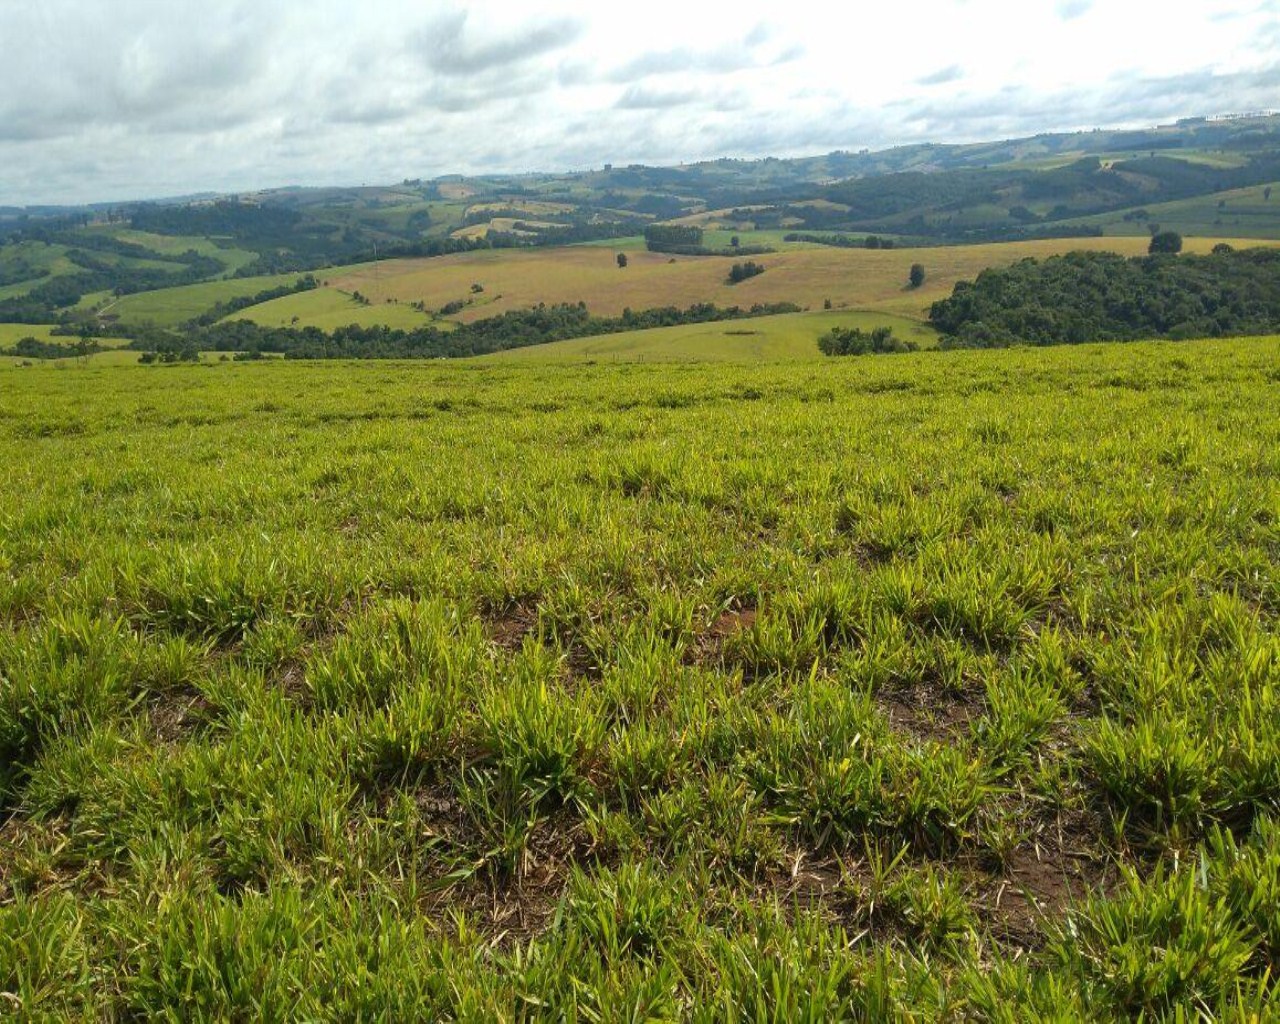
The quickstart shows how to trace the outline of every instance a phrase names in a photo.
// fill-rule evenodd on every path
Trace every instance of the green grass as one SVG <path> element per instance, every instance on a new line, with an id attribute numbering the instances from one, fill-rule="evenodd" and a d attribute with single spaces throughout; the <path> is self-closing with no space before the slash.
<path id="1" fill-rule="evenodd" d="M 732 362 L 821 360 L 816 339 L 835 327 L 852 327 L 869 330 L 879 326 L 890 326 L 898 337 L 928 349 L 937 345 L 937 333 L 919 321 L 871 312 L 824 312 L 791 314 L 627 332 L 514 349 L 479 359 L 483 362 L 516 363 L 546 363 L 592 361 L 647 362 Z"/>
<path id="2" fill-rule="evenodd" d="M 39 342 L 47 342 L 75 344 L 79 338 L 60 338 L 51 333 L 55 326 L 51 324 L 0 324 L 0 348 L 13 348 L 14 344 L 25 338 L 34 338 Z"/>
<path id="3" fill-rule="evenodd" d="M 385 325 L 393 328 L 410 330 L 431 325 L 436 322 L 432 316 L 423 313 L 404 303 L 384 303 L 367 306 L 357 302 L 349 294 L 330 288 L 318 288 L 250 307 L 228 318 L 234 320 L 248 320 L 267 327 L 315 327 L 328 332 L 353 324 L 362 326 Z"/>
<path id="4" fill-rule="evenodd" d="M 1274 1012 L 1280 939 L 1280 338 L 899 355 L 771 364 L 482 365 L 475 363 L 261 363 L 0 369 L 0 895 L 0 1003 L 18 1019 L 1267 1020 Z"/>
<path id="5" fill-rule="evenodd" d="M 113 302 L 109 301 L 99 312 L 117 317 L 124 323 L 153 323 L 160 326 L 173 327 L 208 311 L 219 302 L 225 302 L 238 297 L 250 296 L 271 288 L 293 284 L 301 275 L 295 273 L 250 278 L 222 280 L 127 295 Z"/>
<path id="6" fill-rule="evenodd" d="M 40 270 L 48 270 L 52 277 L 76 272 L 78 268 L 65 256 L 67 246 L 28 241 L 0 247 L 0 268 L 6 268 L 20 262 Z M 51 277 L 44 277 L 15 282 L 0 288 L 0 301 L 25 295 L 32 289 Z"/>
<path id="7" fill-rule="evenodd" d="M 1084 219 L 1074 223 L 1102 226 L 1108 236 L 1143 236 L 1149 233 L 1148 223 L 1157 223 L 1163 229 L 1201 237 L 1227 237 L 1231 239 L 1271 240 L 1280 235 L 1280 185 L 1251 187 L 1166 203 L 1154 204 L 1143 207 L 1149 215 L 1149 221 L 1124 221 L 1125 211 Z M 1267 186 L 1274 189 L 1270 199 L 1263 198 Z"/>
<path id="8" fill-rule="evenodd" d="M 95 340 L 98 345 L 107 350 L 87 357 L 72 357 L 54 360 L 37 360 L 6 355 L 0 357 L 0 365 L 21 368 L 57 367 L 95 365 L 122 365 L 136 363 L 139 353 L 121 350 L 128 341 L 120 339 L 99 338 Z M 44 342 L 71 346 L 79 343 L 79 338 L 54 335 L 52 325 L 0 324 L 0 350 L 10 349 L 20 340 L 31 337 Z"/>
<path id="9" fill-rule="evenodd" d="M 153 251 L 168 255 L 180 255 L 192 250 L 202 255 L 211 257 L 223 262 L 229 275 L 253 262 L 258 258 L 256 253 L 248 250 L 220 246 L 212 239 L 201 236 L 187 236 L 163 235 L 117 227 L 102 227 L 93 229 L 124 241 L 141 245 Z"/>
<path id="10" fill-rule="evenodd" d="M 0 366 L 11 366 L 29 370 L 52 369 L 64 369 L 89 366 L 98 367 L 134 365 L 139 361 L 140 352 L 121 348 L 114 348 L 88 356 L 70 356 L 61 359 L 43 360 L 22 359 L 10 356 L 0 357 Z M 201 356 L 206 360 L 217 359 L 216 355 L 206 353 Z"/>
<path id="11" fill-rule="evenodd" d="M 819 231 L 806 231 L 800 227 L 774 230 L 748 230 L 740 231 L 716 229 L 704 230 L 703 245 L 715 249 L 730 249 L 732 238 L 737 237 L 741 246 L 768 246 L 781 252 L 814 247 L 815 243 L 799 242 L 789 242 L 784 239 L 786 235 L 798 232 L 820 235 L 826 233 Z"/>

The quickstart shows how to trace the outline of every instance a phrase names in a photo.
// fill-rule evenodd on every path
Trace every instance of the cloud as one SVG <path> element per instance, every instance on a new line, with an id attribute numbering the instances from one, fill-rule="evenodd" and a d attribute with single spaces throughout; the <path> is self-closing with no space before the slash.
<path id="1" fill-rule="evenodd" d="M 696 90 L 665 90 L 648 88 L 640 85 L 633 85 L 627 89 L 614 105 L 619 110 L 668 110 L 689 105 L 701 100 L 701 93 Z"/>
<path id="2" fill-rule="evenodd" d="M 647 52 L 616 67 L 605 76 L 608 81 L 623 84 L 639 81 L 649 77 L 679 73 L 690 74 L 723 75 L 791 62 L 802 58 L 806 49 L 799 43 L 785 45 L 775 53 L 762 52 L 765 47 L 778 38 L 778 31 L 762 23 L 754 28 L 739 42 L 730 42 L 717 47 L 704 49 L 684 46 Z"/>
<path id="3" fill-rule="evenodd" d="M 1056 9 L 1059 17 L 1065 21 L 1070 21 L 1081 17 L 1090 11 L 1093 6 L 1093 0 L 1059 0 Z"/>
<path id="4" fill-rule="evenodd" d="M 915 84 L 926 86 L 930 86 L 950 83 L 962 79 L 966 73 L 960 65 L 951 65 L 917 79 Z"/>
<path id="5" fill-rule="evenodd" d="M 1127 5 L 1068 0 L 1010 8 L 996 0 L 919 0 L 912 19 L 882 8 L 833 9 L 814 0 L 793 0 L 783 21 L 767 0 L 739 0 L 730 34 L 718 9 L 671 0 L 611 8 L 581 0 L 543 0 L 527 7 L 497 0 L 372 0 L 355 11 L 347 0 L 45 0 L 39 3 L 0 2 L 0 204 L 115 199 L 296 184 L 370 183 L 439 174 L 582 168 L 605 162 L 676 162 L 718 156 L 788 155 L 931 141 L 969 141 L 1104 124 L 1146 124 L 1180 116 L 1273 106 L 1280 91 L 1280 0 L 1209 0 L 1204 9 L 1142 28 L 1144 46 L 1131 45 L 1142 19 Z M 1022 67 L 1000 42 L 999 27 L 1041 39 L 1058 33 L 1063 45 L 1038 49 Z M 823 30 L 801 34 L 794 26 L 820 23 Z"/>
<path id="6" fill-rule="evenodd" d="M 547 54 L 570 46 L 582 33 L 583 23 L 575 19 L 561 18 L 531 22 L 512 31 L 489 39 L 476 39 L 467 30 L 469 15 L 467 11 L 457 11 L 444 15 L 416 34 L 415 45 L 429 69 L 439 74 L 451 76 L 467 76 L 499 70 L 530 61 Z"/>

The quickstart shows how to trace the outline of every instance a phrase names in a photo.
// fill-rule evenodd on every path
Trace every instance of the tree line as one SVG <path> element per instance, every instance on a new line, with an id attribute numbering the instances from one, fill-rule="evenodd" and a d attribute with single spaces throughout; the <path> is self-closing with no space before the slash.
<path id="1" fill-rule="evenodd" d="M 540 305 L 464 324 L 447 331 L 431 326 L 408 331 L 377 325 L 366 327 L 352 325 L 327 333 L 313 327 L 301 328 L 266 327 L 247 321 L 225 321 L 175 334 L 152 332 L 132 343 L 129 348 L 155 354 L 156 361 L 172 361 L 174 353 L 206 351 L 279 354 L 300 359 L 452 358 L 471 356 L 586 336 L 797 312 L 801 309 L 793 303 L 756 304 L 748 308 L 697 304 L 684 309 L 666 307 L 637 311 L 625 309 L 620 317 L 600 317 L 590 314 L 584 303 Z"/>
<path id="2" fill-rule="evenodd" d="M 823 354 L 829 356 L 853 356 L 871 354 L 892 354 L 918 351 L 918 345 L 913 342 L 897 338 L 889 326 L 880 326 L 867 331 L 857 328 L 834 328 L 819 338 L 818 347 Z"/>
<path id="3" fill-rule="evenodd" d="M 943 334 L 944 347 L 997 347 L 1020 343 L 1040 345 L 1154 338 L 1186 338 L 1277 333 L 1280 329 L 1280 250 L 1263 248 L 1234 251 L 1224 244 L 1206 256 L 1159 254 L 1129 258 L 1110 253 L 1075 252 L 1042 260 L 1026 259 L 1010 267 L 983 271 L 974 282 L 958 282 L 950 297 L 932 304 L 930 323 Z"/>

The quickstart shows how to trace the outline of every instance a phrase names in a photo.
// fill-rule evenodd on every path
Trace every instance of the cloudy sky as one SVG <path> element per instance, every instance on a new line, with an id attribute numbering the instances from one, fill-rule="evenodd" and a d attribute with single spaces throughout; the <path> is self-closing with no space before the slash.
<path id="1" fill-rule="evenodd" d="M 0 0 L 0 205 L 112 200 L 297 184 L 361 184 L 463 172 L 583 169 L 609 162 L 671 163 L 718 156 L 800 155 L 922 141 L 969 141 L 1095 126 L 1148 125 L 1180 117 L 1280 107 L 1280 0 L 820 0 L 697 2 L 693 0 L 481 2 L 405 0 Z"/>

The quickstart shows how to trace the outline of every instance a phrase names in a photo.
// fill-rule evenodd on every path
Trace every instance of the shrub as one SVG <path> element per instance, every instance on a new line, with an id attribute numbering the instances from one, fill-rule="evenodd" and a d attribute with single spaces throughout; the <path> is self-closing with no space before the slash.
<path id="1" fill-rule="evenodd" d="M 919 348 L 915 343 L 897 338 L 889 327 L 877 327 L 868 332 L 855 328 L 834 328 L 818 340 L 818 346 L 824 355 L 834 356 L 901 353 L 915 351 Z"/>

